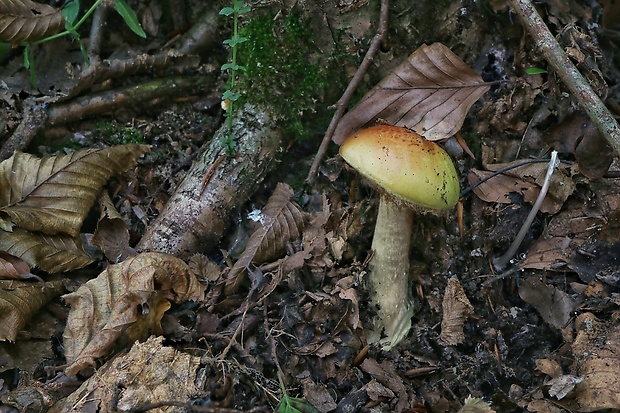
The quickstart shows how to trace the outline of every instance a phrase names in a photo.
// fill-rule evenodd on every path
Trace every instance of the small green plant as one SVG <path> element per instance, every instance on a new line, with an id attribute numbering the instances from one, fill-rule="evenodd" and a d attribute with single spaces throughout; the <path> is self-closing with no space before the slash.
<path id="1" fill-rule="evenodd" d="M 77 41 L 81 49 L 85 62 L 89 63 L 89 58 L 80 40 L 77 30 L 101 4 L 105 0 L 96 0 L 79 21 L 75 22 L 79 14 L 80 5 L 79 0 L 69 0 L 62 9 L 62 13 L 65 23 L 65 31 L 31 42 L 25 42 L 24 59 L 24 67 L 30 71 L 31 84 L 36 85 L 36 76 L 34 58 L 32 50 L 32 46 L 46 42 L 63 36 L 70 35 Z M 120 15 L 131 30 L 139 36 L 145 38 L 146 35 L 141 26 L 134 11 L 130 8 L 124 0 L 113 0 L 114 8 Z"/>
<path id="2" fill-rule="evenodd" d="M 311 404 L 303 399 L 290 397 L 287 393 L 280 373 L 278 373 L 278 377 L 282 393 L 282 397 L 276 408 L 276 413 L 319 413 L 319 410 L 317 409 Z"/>
<path id="3" fill-rule="evenodd" d="M 130 143 L 141 144 L 145 142 L 144 136 L 141 131 L 133 126 L 121 125 L 114 121 L 108 122 L 97 122 L 95 125 L 95 130 L 99 132 L 103 140 L 111 145 L 126 144 Z"/>
<path id="4" fill-rule="evenodd" d="M 233 33 L 231 38 L 224 40 L 224 44 L 229 46 L 231 50 L 229 61 L 222 66 L 221 70 L 229 74 L 227 88 L 222 95 L 222 99 L 225 104 L 226 120 L 228 131 L 222 139 L 222 143 L 227 153 L 231 155 L 235 153 L 236 144 L 232 132 L 232 122 L 236 112 L 235 102 L 238 101 L 241 95 L 236 84 L 237 71 L 245 72 L 246 68 L 237 63 L 237 57 L 238 45 L 249 40 L 239 35 L 239 16 L 250 12 L 250 7 L 244 4 L 243 0 L 233 0 L 233 7 L 223 7 L 218 14 L 233 18 Z"/>

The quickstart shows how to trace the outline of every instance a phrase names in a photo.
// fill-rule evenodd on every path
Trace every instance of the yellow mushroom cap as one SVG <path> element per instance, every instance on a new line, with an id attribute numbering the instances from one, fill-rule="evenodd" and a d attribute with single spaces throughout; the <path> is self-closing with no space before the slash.
<path id="1" fill-rule="evenodd" d="M 458 176 L 451 158 L 440 146 L 412 131 L 404 128 L 386 125 L 379 125 L 359 131 L 346 139 L 340 147 L 340 155 L 364 176 L 390 193 L 412 204 L 435 209 L 445 209 L 454 206 L 458 201 L 460 189 Z"/>

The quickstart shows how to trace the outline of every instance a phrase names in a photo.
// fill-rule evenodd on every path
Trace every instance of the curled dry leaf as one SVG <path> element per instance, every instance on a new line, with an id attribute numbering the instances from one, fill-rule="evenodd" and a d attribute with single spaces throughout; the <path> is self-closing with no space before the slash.
<path id="1" fill-rule="evenodd" d="M 18 333 L 25 325 L 29 319 L 51 300 L 60 295 L 63 291 L 62 281 L 38 283 L 19 281 L 0 280 L 0 341 L 15 341 Z"/>
<path id="2" fill-rule="evenodd" d="M 23 279 L 32 278 L 33 276 L 30 272 L 30 268 L 28 264 L 24 261 L 6 252 L 0 251 L 0 279 Z"/>
<path id="3" fill-rule="evenodd" d="M 438 140 L 447 138 L 455 134 L 461 127 L 470 108 L 490 87 L 483 79 L 442 43 L 435 43 L 429 46 L 424 45 L 419 48 L 362 98 L 360 102 L 343 117 L 337 127 L 333 137 L 335 143 L 340 144 L 355 131 L 371 125 L 379 118 L 391 124 L 411 129 L 430 140 Z"/>
<path id="4" fill-rule="evenodd" d="M 37 3 L 30 0 L 2 0 L 0 3 L 0 39 L 13 45 L 17 45 L 22 42 L 31 42 L 60 32 L 64 26 L 64 19 L 60 9 L 56 9 L 46 4 Z"/>
<path id="5" fill-rule="evenodd" d="M 66 235 L 46 235 L 29 232 L 16 227 L 11 233 L 0 231 L 0 250 L 5 251 L 23 260 L 32 267 L 37 267 L 49 273 L 59 273 L 82 268 L 96 260 L 84 248 L 80 236 L 73 237 Z"/>
<path id="6" fill-rule="evenodd" d="M 246 270 L 252 263 L 259 264 L 278 258 L 285 254 L 287 243 L 300 237 L 304 226 L 304 217 L 303 212 L 299 206 L 291 200 L 294 193 L 290 185 L 279 183 L 263 209 L 259 220 L 261 224 L 256 231 L 252 234 L 244 251 L 229 273 L 226 283 L 226 293 L 230 294 L 236 292 L 242 284 Z"/>
<path id="7" fill-rule="evenodd" d="M 96 359 L 111 351 L 114 344 L 120 345 L 147 338 L 150 334 L 161 330 L 160 323 L 162 315 L 169 307 L 168 301 L 181 302 L 189 300 L 196 301 L 203 299 L 203 291 L 196 277 L 187 265 L 179 259 L 167 254 L 151 252 L 137 255 L 115 265 L 111 265 L 95 279 L 89 281 L 76 291 L 63 297 L 71 307 L 63 339 L 68 366 L 65 371 L 67 375 L 74 375 L 84 368 L 94 365 Z M 114 343 L 122 336 L 125 343 Z"/>
<path id="8" fill-rule="evenodd" d="M 487 402 L 482 399 L 473 397 L 469 395 L 465 400 L 463 406 L 458 413 L 495 413 L 495 410 L 492 409 Z"/>
<path id="9" fill-rule="evenodd" d="M 579 302 L 568 294 L 551 285 L 546 284 L 534 277 L 529 277 L 521 282 L 519 286 L 519 295 L 522 300 L 536 308 L 538 312 L 544 320 L 557 329 L 562 329 L 566 327 L 570 321 L 573 313 L 577 308 Z"/>
<path id="10" fill-rule="evenodd" d="M 441 325 L 441 329 L 440 340 L 449 345 L 456 345 L 463 342 L 465 338 L 463 328 L 465 320 L 473 311 L 473 307 L 467 297 L 458 279 L 454 278 L 450 278 L 446 287 L 442 304 L 442 311 L 443 315 Z"/>
<path id="11" fill-rule="evenodd" d="M 120 214 L 116 209 L 109 195 L 104 191 L 99 199 L 100 215 L 95 232 L 91 240 L 94 245 L 101 249 L 109 261 L 117 263 L 127 258 L 128 256 L 135 255 L 135 251 L 129 246 L 129 242 L 130 238 L 128 226 Z"/>
<path id="12" fill-rule="evenodd" d="M 0 217 L 6 222 L 8 217 L 13 225 L 29 231 L 51 234 L 65 233 L 74 236 L 78 235 L 84 218 L 97 198 L 103 186 L 111 176 L 124 171 L 135 164 L 136 160 L 150 148 L 146 145 L 129 144 L 104 148 L 80 150 L 67 155 L 39 158 L 29 154 L 18 152 L 0 164 Z"/>
<path id="13" fill-rule="evenodd" d="M 67 398 L 59 401 L 50 409 L 48 413 L 100 411 L 110 411 L 109 406 L 115 406 L 118 411 L 134 411 L 143 409 L 145 405 L 168 402 L 175 400 L 187 401 L 201 391 L 196 386 L 196 373 L 200 365 L 200 357 L 180 352 L 171 347 L 163 346 L 163 337 L 150 337 L 146 342 L 135 344 L 128 353 L 114 359 L 100 369 L 97 374 L 91 377 Z M 151 411 L 170 412 L 184 410 L 178 407 L 161 408 Z"/>

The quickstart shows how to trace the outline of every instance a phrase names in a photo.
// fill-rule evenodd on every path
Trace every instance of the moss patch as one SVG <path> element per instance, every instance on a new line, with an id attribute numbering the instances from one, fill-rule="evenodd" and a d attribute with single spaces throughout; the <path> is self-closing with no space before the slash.
<path id="1" fill-rule="evenodd" d="M 240 35 L 249 40 L 239 45 L 239 64 L 246 68 L 246 72 L 239 74 L 238 84 L 244 101 L 265 104 L 273 110 L 273 115 L 283 127 L 285 132 L 301 139 L 309 137 L 311 133 L 305 125 L 311 114 L 313 119 L 322 118 L 328 121 L 318 108 L 320 102 L 324 101 L 326 91 L 329 84 L 325 57 L 321 55 L 314 41 L 313 33 L 297 12 L 292 12 L 286 16 L 270 14 L 254 17 L 241 28 Z"/>

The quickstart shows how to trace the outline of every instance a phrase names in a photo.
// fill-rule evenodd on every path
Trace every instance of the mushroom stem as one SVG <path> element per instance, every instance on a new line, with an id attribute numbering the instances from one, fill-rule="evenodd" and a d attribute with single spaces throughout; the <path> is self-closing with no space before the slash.
<path id="1" fill-rule="evenodd" d="M 367 282 L 372 308 L 377 311 L 372 330 L 367 330 L 367 339 L 369 343 L 380 341 L 385 349 L 390 349 L 406 336 L 411 326 L 411 319 L 413 315 L 413 307 L 409 277 L 409 250 L 414 211 L 409 206 L 397 203 L 389 195 L 383 194 L 381 198 L 372 246 L 374 253 L 373 257 L 369 265 L 370 271 Z"/>

